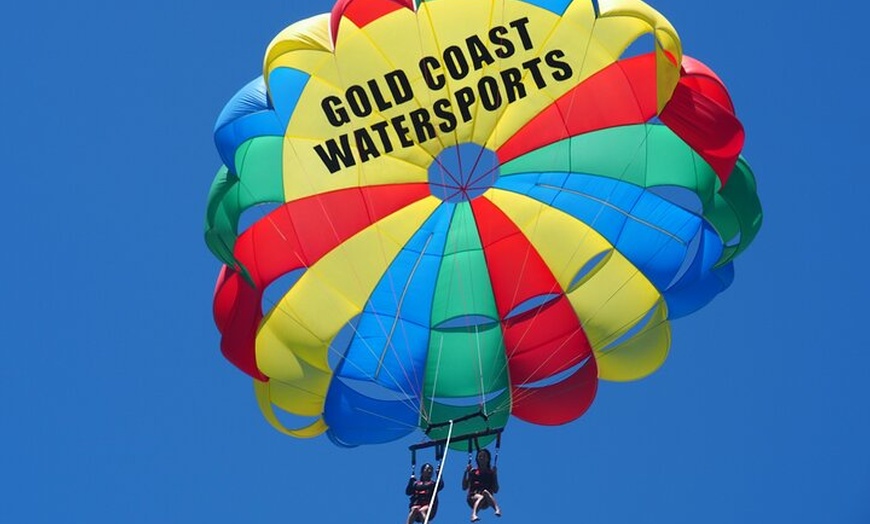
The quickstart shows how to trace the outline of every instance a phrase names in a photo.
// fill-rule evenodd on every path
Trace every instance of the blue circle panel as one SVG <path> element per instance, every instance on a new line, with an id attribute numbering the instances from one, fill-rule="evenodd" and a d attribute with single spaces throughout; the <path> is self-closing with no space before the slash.
<path id="1" fill-rule="evenodd" d="M 471 200 L 481 195 L 494 185 L 499 176 L 499 161 L 495 152 L 483 146 L 473 143 L 465 143 L 445 148 L 434 160 L 428 170 L 428 179 L 432 195 L 446 202 L 454 203 Z"/>

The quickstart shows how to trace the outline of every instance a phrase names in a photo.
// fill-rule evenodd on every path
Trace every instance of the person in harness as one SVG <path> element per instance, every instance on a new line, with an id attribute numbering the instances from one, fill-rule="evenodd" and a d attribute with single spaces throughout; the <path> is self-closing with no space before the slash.
<path id="1" fill-rule="evenodd" d="M 470 459 L 462 479 L 462 488 L 467 491 L 467 503 L 472 508 L 471 522 L 479 521 L 478 510 L 492 507 L 496 516 L 501 517 L 501 511 L 494 496 L 499 490 L 497 474 L 497 468 L 490 468 L 491 454 L 486 448 L 478 450 L 476 458 L 478 468 L 472 469 Z"/>
<path id="2" fill-rule="evenodd" d="M 437 491 L 443 489 L 444 484 L 443 479 L 439 482 L 436 489 L 436 483 L 433 479 L 433 466 L 426 462 L 421 469 L 421 477 L 418 481 L 412 473 L 405 490 L 410 499 L 409 504 L 410 511 L 407 520 L 407 524 L 412 524 L 415 522 L 424 522 L 427 517 L 427 512 L 429 521 L 433 520 L 437 511 L 438 503 Z"/>

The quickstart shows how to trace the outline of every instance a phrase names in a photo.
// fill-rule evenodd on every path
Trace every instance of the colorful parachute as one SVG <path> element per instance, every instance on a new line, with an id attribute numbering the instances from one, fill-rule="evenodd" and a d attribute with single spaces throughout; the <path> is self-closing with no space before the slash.
<path id="1" fill-rule="evenodd" d="M 434 424 L 480 412 L 485 416 L 464 421 L 455 434 L 505 427 L 510 414 L 535 424 L 560 425 L 582 416 L 594 399 L 598 379 L 624 381 L 645 377 L 664 363 L 670 343 L 669 320 L 696 311 L 732 283 L 732 259 L 749 245 L 761 225 L 761 211 L 752 173 L 740 154 L 745 136 L 724 85 L 708 67 L 683 55 L 677 33 L 664 17 L 639 0 L 340 0 L 331 13 L 300 21 L 281 32 L 267 48 L 263 75 L 242 89 L 224 108 L 214 132 L 223 165 L 210 191 L 206 221 L 206 243 L 224 265 L 215 290 L 214 313 L 225 357 L 254 379 L 256 395 L 267 419 L 284 433 L 304 438 L 326 433 L 335 444 L 349 446 L 390 441 Z M 243 227 L 242 213 L 252 208 L 254 221 Z"/>

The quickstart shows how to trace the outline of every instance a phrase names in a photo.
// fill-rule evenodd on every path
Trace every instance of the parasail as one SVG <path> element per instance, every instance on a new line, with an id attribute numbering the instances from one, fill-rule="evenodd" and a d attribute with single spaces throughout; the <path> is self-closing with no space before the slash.
<path id="1" fill-rule="evenodd" d="M 209 193 L 205 231 L 208 247 L 223 264 L 214 293 L 214 314 L 225 358 L 254 379 L 256 395 L 265 417 L 282 432 L 299 438 L 325 435 L 341 447 L 388 442 L 422 429 L 444 436 L 444 421 L 459 420 L 458 434 L 505 427 L 511 415 L 535 424 L 558 425 L 577 419 L 591 406 L 599 380 L 628 381 L 645 377 L 663 364 L 670 346 L 670 320 L 697 311 L 733 282 L 733 259 L 753 241 L 762 221 L 753 173 L 741 154 L 745 134 L 723 82 L 704 64 L 683 54 L 676 31 L 664 17 L 640 0 L 338 0 L 332 12 L 294 23 L 278 34 L 267 48 L 262 75 L 238 91 L 220 114 L 213 133 L 222 164 Z"/>

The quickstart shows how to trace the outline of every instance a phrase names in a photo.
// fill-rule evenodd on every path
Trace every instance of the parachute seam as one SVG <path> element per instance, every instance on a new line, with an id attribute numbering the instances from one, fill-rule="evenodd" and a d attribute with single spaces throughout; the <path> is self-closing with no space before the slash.
<path id="1" fill-rule="evenodd" d="M 484 375 L 482 364 L 482 350 L 480 344 L 480 332 L 475 324 L 473 337 L 471 336 L 478 363 L 479 387 L 479 393 L 481 409 L 486 410 L 486 394 L 487 388 L 485 384 Z M 464 234 L 469 237 L 474 234 L 480 246 L 481 255 L 486 262 L 486 253 L 480 233 L 477 218 L 472 205 L 469 201 L 467 204 L 472 221 L 472 226 L 467 229 Z M 491 279 L 489 288 L 494 302 L 495 302 L 494 290 Z M 501 373 L 501 371 L 491 377 L 493 383 Z M 459 274 L 456 266 L 453 274 Z M 454 260 L 454 266 L 458 265 L 458 260 Z M 465 293 L 463 293 L 463 301 L 465 298 Z M 465 279 L 461 282 L 465 285 Z M 459 158 L 461 164 L 461 156 Z"/>
<path id="2" fill-rule="evenodd" d="M 364 338 L 359 336 L 359 332 L 353 323 L 349 324 L 354 332 L 355 339 L 361 341 L 366 349 L 370 352 L 373 357 L 378 355 L 374 348 Z M 317 195 L 316 197 L 326 217 L 329 224 L 337 238 L 339 237 L 333 221 L 328 209 L 323 204 L 321 196 Z M 387 375 L 394 385 L 396 385 L 403 395 L 407 397 L 412 397 L 399 383 L 391 372 L 387 369 Z M 387 334 L 384 324 L 381 320 L 381 316 L 387 316 L 386 314 L 382 314 L 373 309 L 371 309 L 383 334 Z M 370 211 L 370 207 L 366 206 L 366 212 L 372 228 L 379 229 L 379 221 L 373 221 Z M 352 273 L 358 284 L 361 282 L 359 274 L 356 270 L 355 266 L 351 265 Z M 386 253 L 384 251 L 383 242 L 378 242 L 382 258 L 387 261 Z M 370 377 L 373 381 L 377 383 L 377 374 L 374 376 L 364 372 L 364 374 Z M 407 379 L 407 372 L 400 362 L 399 367 Z M 359 182 L 356 189 L 362 198 L 363 194 Z M 382 280 L 384 276 L 383 274 L 378 282 L 374 285 L 373 290 L 377 289 L 378 285 Z M 340 296 L 345 297 L 339 290 L 330 285 Z M 390 282 L 394 298 L 396 297 L 395 289 L 392 286 L 392 279 Z M 365 304 L 360 310 L 360 315 L 365 312 Z M 366 304 L 370 304 L 371 294 L 366 300 Z M 408 407 L 413 407 L 413 403 L 407 401 Z M 328 346 L 331 350 L 332 347 L 331 340 Z M 402 402 L 405 403 L 404 399 Z"/>
<path id="3" fill-rule="evenodd" d="M 518 392 L 516 403 L 522 403 L 547 389 L 546 387 L 541 387 L 539 388 L 524 388 Z M 588 380 L 566 388 L 563 392 L 570 392 L 585 389 L 589 383 L 593 384 L 593 388 L 597 391 L 597 386 L 594 385 L 598 382 L 597 376 L 596 378 Z M 579 368 L 575 373 L 563 380 L 553 385 L 562 384 L 566 380 L 581 372 L 585 367 L 585 365 Z M 573 417 L 569 420 L 576 420 L 580 416 L 587 411 L 591 404 L 591 402 L 578 416 Z M 588 359 L 594 359 L 594 356 L 590 355 Z M 594 398 L 595 391 L 593 391 L 593 400 Z M 585 359 L 580 359 L 581 361 Z"/>
<path id="4" fill-rule="evenodd" d="M 551 360 L 558 350 L 563 348 L 572 337 L 565 337 L 565 338 L 556 351 L 551 352 L 547 357 L 538 363 L 538 365 L 532 373 L 529 373 L 529 377 L 516 386 L 516 388 L 520 388 L 532 382 L 531 377 L 541 369 Z M 569 365 L 564 369 L 569 369 L 573 366 L 581 362 L 587 358 L 595 358 L 590 348 L 589 352 L 585 354 L 574 354 L 567 362 Z M 521 392 L 529 390 L 522 390 L 516 397 L 516 403 L 521 402 L 526 396 Z M 571 335 L 582 332 L 582 328 L 577 327 Z M 543 380 L 548 377 L 545 377 L 534 381 Z M 529 388 L 532 389 L 539 389 L 537 388 Z"/>
<path id="5" fill-rule="evenodd" d="M 418 43 L 421 56 L 425 56 L 425 51 L 423 47 L 423 43 L 420 12 L 424 1 L 420 0 L 416 5 L 415 15 L 415 19 L 417 23 Z M 436 49 L 440 50 L 436 36 L 436 33 L 428 6 L 423 9 L 427 15 L 421 21 L 428 21 L 432 36 Z M 440 150 L 444 150 L 448 147 L 440 133 L 436 133 L 436 138 L 440 146 Z M 425 90 L 429 96 L 428 101 L 431 105 L 433 96 L 431 90 Z M 438 161 L 438 156 L 434 154 L 433 159 L 440 164 Z M 424 73 L 421 72 L 421 77 L 425 81 Z M 458 139 L 453 141 L 458 143 Z"/>
<path id="6" fill-rule="evenodd" d="M 339 236 L 329 211 L 323 204 L 322 195 L 320 194 L 315 194 L 310 196 L 312 196 L 320 206 L 333 233 L 338 239 Z M 361 341 L 368 351 L 375 357 L 376 353 L 373 347 L 363 338 L 358 336 L 359 333 L 353 323 L 349 323 L 353 331 L 356 339 Z M 331 352 L 338 355 L 342 362 L 348 362 L 344 354 L 342 354 L 331 345 L 334 338 L 326 344 L 327 355 Z M 336 295 L 347 300 L 340 291 L 326 281 L 319 280 L 335 291 Z M 362 367 L 352 361 L 351 364 L 360 371 L 362 375 L 371 376 Z M 295 318 L 289 312 L 285 311 L 280 302 L 275 309 L 282 311 L 289 318 Z M 294 154 L 298 156 L 295 145 L 292 141 L 284 140 L 285 144 L 289 146 L 293 150 Z M 399 385 L 399 389 L 404 396 L 409 398 L 413 398 L 413 394 L 412 396 Z M 407 404 L 408 407 L 415 408 L 413 402 L 409 400 L 401 400 L 401 402 Z M 303 329 L 316 338 L 317 338 L 315 333 L 308 329 L 300 324 Z M 388 377 L 398 386 L 399 384 L 392 375 L 392 374 L 388 372 Z M 370 222 L 372 218 L 368 207 L 365 208 Z M 353 272 L 358 284 L 360 279 L 354 268 Z M 293 221 L 291 216 L 290 225 L 295 229 L 295 221 Z M 378 243 L 381 247 L 381 254 L 386 258 L 384 253 L 382 244 Z M 335 376 L 335 370 L 329 369 L 333 376 Z M 357 191 L 360 191 L 360 195 L 362 196 L 362 192 L 358 184 Z M 377 227 L 377 223 L 373 223 L 373 227 Z M 305 265 L 307 271 L 310 267 L 310 266 Z M 312 278 L 317 278 L 316 276 L 312 275 Z M 402 366 L 403 373 L 406 372 Z M 274 224 L 272 221 L 273 226 L 278 229 Z M 360 313 L 364 312 L 364 307 L 363 309 Z M 381 325 L 382 331 L 383 329 L 383 325 Z M 321 397 L 325 399 L 325 395 Z"/>
<path id="7" fill-rule="evenodd" d="M 398 357 L 396 350 L 391 341 L 399 320 L 404 300 L 407 295 L 408 289 L 431 241 L 432 235 L 430 234 L 417 259 L 399 297 L 396 309 L 396 314 L 386 341 L 384 349 L 381 354 L 375 374 L 375 379 L 379 375 L 385 359 L 387 351 L 391 349 L 394 355 Z M 410 383 L 410 378 L 402 365 L 400 364 L 401 369 L 405 373 L 405 377 Z M 396 362 L 400 362 L 398 358 Z"/>
<path id="8" fill-rule="evenodd" d="M 365 414 L 373 416 L 396 424 L 414 430 L 415 430 L 419 427 L 417 426 L 395 418 L 386 416 L 380 413 L 365 409 L 364 408 L 354 407 L 354 411 Z"/>
<path id="9" fill-rule="evenodd" d="M 482 352 L 480 346 L 480 338 L 477 324 L 474 327 L 476 348 L 478 363 L 478 372 L 480 384 L 480 390 L 481 408 L 483 412 L 486 416 L 486 397 L 485 395 L 486 389 L 484 385 L 484 378 L 482 358 Z"/>
<path id="10" fill-rule="evenodd" d="M 431 423 L 431 418 L 434 412 L 434 407 L 440 370 L 440 365 L 443 347 L 443 336 L 440 339 L 438 352 L 435 369 L 435 376 L 433 380 L 432 390 L 432 394 L 430 398 L 430 407 L 428 416 L 421 411 L 421 416 L 427 423 Z"/>
<path id="11" fill-rule="evenodd" d="M 426 14 L 425 20 L 428 21 L 430 27 L 433 41 L 435 45 L 435 49 L 439 55 L 443 54 L 440 41 L 434 25 L 432 14 L 428 5 L 422 5 L 427 3 L 424 1 L 419 5 L 425 8 L 423 10 Z M 454 90 L 451 87 L 452 79 L 449 75 L 445 75 L 445 83 L 444 87 L 451 97 L 455 94 Z M 453 142 L 457 144 L 461 143 L 459 133 L 459 122 L 457 118 L 457 124 L 455 128 L 452 132 L 453 138 L 454 136 Z M 442 149 L 447 149 L 447 145 L 441 139 L 438 134 Z M 421 35 L 419 25 L 418 26 L 418 37 Z M 436 156 L 434 160 L 441 165 Z M 418 21 L 419 19 L 419 13 L 421 12 L 418 8 Z"/>
<path id="12" fill-rule="evenodd" d="M 683 245 L 687 244 L 684 240 L 660 227 L 647 221 L 641 219 L 629 212 L 625 211 L 603 199 L 576 190 L 565 188 L 561 188 L 546 184 L 537 184 L 541 187 L 549 189 L 555 189 L 559 191 L 578 195 L 603 205 L 623 215 L 628 219 L 641 224 L 659 232 L 675 240 Z M 633 207 L 637 202 L 636 200 Z"/>
<path id="13" fill-rule="evenodd" d="M 583 58 L 580 63 L 580 68 L 577 74 L 582 77 L 589 51 L 589 44 L 592 40 L 592 37 L 598 18 L 595 16 L 585 45 Z M 496 117 L 496 123 L 491 134 L 486 139 L 485 144 L 488 144 L 496 139 L 496 135 L 500 129 L 500 123 L 509 109 L 510 104 L 507 104 Z M 563 22 L 568 23 L 560 16 L 557 23 L 555 23 L 546 36 L 543 41 L 538 47 L 540 50 L 535 58 L 540 58 L 540 54 L 546 46 L 558 28 Z M 571 92 L 571 89 L 569 89 L 557 98 L 553 98 L 542 90 L 538 91 L 541 97 L 551 100 L 545 107 L 555 105 L 562 97 Z M 536 118 L 537 114 L 523 124 L 509 137 L 501 143 L 504 144 L 523 129 Z M 521 78 L 521 82 L 524 82 L 528 77 L 530 73 L 527 69 Z"/>
<path id="14" fill-rule="evenodd" d="M 539 200 L 524 194 L 517 193 L 508 189 L 502 189 L 502 191 L 510 192 L 519 196 L 525 198 L 532 200 L 538 204 L 538 205 L 542 206 L 545 204 Z M 630 277 L 625 280 L 622 285 L 619 289 L 621 289 L 640 272 L 636 270 L 634 274 Z M 558 283 L 557 279 L 551 292 L 555 292 L 557 289 L 561 289 L 561 287 Z M 584 238 L 590 234 L 592 229 L 591 227 L 587 225 L 587 229 Z M 520 341 L 524 338 L 527 333 L 531 330 L 531 323 L 525 333 L 521 336 Z M 582 241 L 577 244 L 577 246 L 574 251 L 575 255 L 579 251 Z M 580 322 L 580 326 L 577 332 L 583 332 L 586 337 L 584 328 L 583 330 L 582 322 Z M 567 215 L 573 220 L 575 220 L 581 223 L 585 223 L 577 218 L 571 215 Z M 616 338 L 611 339 L 614 340 L 620 336 L 624 335 L 625 331 L 620 330 Z M 619 252 L 616 248 L 614 244 L 611 244 L 611 249 L 614 251 Z M 624 328 L 629 325 L 633 325 L 633 322 L 629 322 L 628 324 L 624 324 L 621 328 Z M 612 297 L 602 304 L 602 307 L 611 301 Z M 539 225 L 540 216 L 536 222 L 535 228 Z M 518 395 L 516 400 L 521 400 L 523 395 Z M 586 319 L 587 321 L 594 318 L 594 314 Z M 563 294 L 566 293 L 564 290 L 560 290 Z M 659 301 L 663 300 L 663 297 L 660 297 Z M 563 210 L 559 212 L 564 213 Z M 616 349 L 615 347 L 610 350 Z M 567 260 L 569 260 L 574 257 L 572 257 Z M 595 351 L 593 348 L 593 352 Z M 587 339 L 588 342 L 588 336 Z"/>
<path id="15" fill-rule="evenodd" d="M 391 67 L 395 67 L 395 64 L 390 60 L 388 55 L 382 51 L 376 43 L 363 28 L 359 28 L 359 33 L 370 43 L 370 47 L 383 59 L 384 63 Z M 414 149 L 423 151 L 426 155 L 435 160 L 435 156 L 424 147 L 422 143 L 418 143 L 415 141 L 413 148 Z M 418 109 L 422 109 L 423 107 L 415 96 L 413 99 Z M 385 115 L 378 110 L 374 112 L 384 120 L 382 121 L 387 121 Z M 415 19 L 417 11 L 411 11 L 415 14 Z M 419 27 L 418 29 L 418 40 L 419 38 Z M 336 70 L 340 69 L 336 65 Z"/>
<path id="16" fill-rule="evenodd" d="M 391 155 L 387 157 L 392 161 L 399 162 L 410 166 L 416 170 L 425 170 L 422 166 L 407 159 L 400 157 Z M 304 141 L 313 142 L 319 144 L 318 139 L 300 136 L 288 136 L 284 138 L 286 142 L 299 141 Z M 357 176 L 362 178 L 365 173 L 364 169 L 365 164 L 358 163 L 354 160 L 354 165 L 347 168 L 346 169 L 354 168 L 357 172 Z M 394 182 L 395 184 L 420 183 L 426 183 L 422 181 L 415 181 L 411 182 Z M 294 200 L 307 197 L 319 196 L 320 193 L 305 195 Z M 350 144 L 353 150 L 357 151 L 355 142 Z M 349 189 L 354 186 L 347 186 L 347 187 L 337 189 Z M 359 179 L 357 188 L 360 186 Z"/>
<path id="17" fill-rule="evenodd" d="M 506 358 L 499 373 L 507 371 L 510 378 L 510 371 L 509 364 L 526 335 L 531 331 L 534 323 L 540 319 L 535 315 L 527 326 L 525 330 L 520 337 L 512 351 L 510 353 L 506 353 Z M 521 229 L 517 228 L 519 233 L 523 235 L 528 240 L 525 259 L 524 258 L 523 268 L 525 268 L 530 254 L 530 250 L 534 248 L 530 238 L 523 233 Z M 554 278 L 554 285 L 550 288 L 550 294 L 558 290 L 561 295 L 565 296 L 565 291 L 561 286 L 553 274 Z M 532 233 L 536 232 L 540 222 L 540 214 L 537 214 L 533 231 Z M 531 199 L 539 206 L 543 206 L 543 203 L 535 199 Z M 524 269 L 520 270 L 520 277 L 524 273 Z M 575 252 L 580 249 L 579 246 L 575 248 Z M 583 331 L 581 325 L 578 331 Z M 515 291 L 514 298 L 516 297 L 516 289 Z M 522 195 L 521 196 L 526 197 L 526 195 Z"/>
<path id="18" fill-rule="evenodd" d="M 598 19 L 597 15 L 592 22 L 592 26 L 588 32 L 583 58 L 581 61 L 578 76 L 582 76 L 588 57 L 589 49 Z M 541 96 L 549 98 L 552 102 L 549 106 L 555 106 L 564 125 L 567 131 L 567 125 L 564 120 L 566 114 L 558 104 L 558 101 L 571 92 L 569 89 L 566 93 L 557 98 L 550 97 L 541 91 Z M 544 44 L 550 40 L 558 27 L 564 21 L 560 18 L 558 23 L 554 25 L 550 32 L 544 40 Z M 507 355 L 502 371 L 509 370 L 509 362 L 517 350 L 515 349 Z M 518 342 L 517 348 L 519 344 L 531 330 L 533 325 L 537 318 L 535 318 L 526 328 L 525 332 L 521 336 Z M 558 290 L 564 295 L 565 291 L 559 284 L 557 279 L 554 279 L 554 285 L 550 292 Z M 573 149 L 570 145 L 573 137 L 569 137 L 569 168 L 573 163 Z M 587 231 L 583 238 L 576 245 L 574 251 L 575 255 L 579 251 L 589 232 Z M 532 245 L 529 241 L 523 267 L 525 268 Z M 571 96 L 567 113 L 570 113 L 574 104 L 575 96 Z M 537 215 L 533 232 L 536 231 L 540 222 L 540 215 Z M 507 107 L 499 117 L 499 122 L 507 110 Z M 493 138 L 498 129 L 497 125 L 491 136 Z M 521 401 L 521 396 L 519 395 L 514 401 Z M 529 75 L 528 71 L 524 76 L 523 80 Z M 578 331 L 583 331 L 581 323 Z M 524 270 L 524 268 L 521 272 L 520 279 Z M 527 123 L 517 131 L 521 130 Z M 546 47 L 542 44 L 541 48 Z M 570 261 L 573 257 L 567 259 Z M 578 318 L 578 324 L 580 323 Z"/>
<path id="19" fill-rule="evenodd" d="M 594 219 L 589 222 L 585 222 L 569 214 L 573 219 L 585 224 L 592 230 L 600 217 L 605 205 L 633 220 L 672 238 L 682 245 L 686 244 L 682 239 L 660 228 L 638 218 L 631 214 L 614 207 L 607 202 L 571 189 L 549 186 L 549 188 L 578 194 L 597 201 L 603 205 Z M 618 289 L 623 289 L 628 282 L 638 274 L 642 274 L 634 262 L 618 248 L 619 239 L 626 224 L 623 225 L 613 242 L 608 241 L 614 251 L 618 253 L 628 261 L 635 270 L 631 277 L 625 279 Z M 638 145 L 636 151 L 643 151 L 645 156 L 645 167 L 649 161 L 649 144 L 650 126 L 644 125 L 644 138 Z M 650 279 L 643 275 L 653 288 L 664 298 L 663 291 Z M 617 180 L 623 181 L 632 162 L 628 162 Z M 666 247 L 663 245 L 647 259 L 651 260 Z M 601 303 L 599 310 L 608 304 L 613 299 L 613 294 L 609 299 Z M 644 187 L 640 188 L 643 195 L 648 192 L 646 179 L 644 181 Z M 610 192 L 611 197 L 618 186 L 614 185 Z M 538 184 L 542 187 L 548 187 L 542 184 Z M 593 318 L 597 312 L 588 318 Z"/>
<path id="20" fill-rule="evenodd" d="M 431 328 L 434 323 L 434 302 L 438 293 L 439 283 L 442 277 L 443 262 L 448 250 L 450 237 L 450 232 L 455 218 L 456 206 L 453 206 L 449 218 L 445 236 L 445 242 L 441 259 L 438 268 L 438 273 L 435 278 L 434 291 L 431 298 L 429 320 L 430 330 L 424 374 L 424 387 L 422 388 L 420 412 L 421 419 L 430 424 L 432 415 L 434 411 L 434 403 L 440 368 L 441 349 L 443 346 L 443 335 L 439 335 L 439 352 L 436 359 L 435 376 L 432 385 L 432 391 L 430 397 L 430 403 L 428 415 L 425 411 L 425 374 L 430 368 L 429 362 L 431 354 L 432 334 Z"/>
<path id="21" fill-rule="evenodd" d="M 480 116 L 482 109 L 482 105 L 479 101 L 475 101 L 474 111 L 475 112 L 471 127 L 471 133 L 472 143 L 476 132 Z M 473 173 L 483 155 L 486 146 L 489 142 L 489 136 L 484 141 L 484 146 L 477 153 L 477 157 L 469 173 Z M 489 16 L 490 26 L 492 26 L 496 18 L 494 7 L 495 1 L 491 1 Z M 501 116 L 506 110 L 506 108 L 498 114 L 493 115 L 495 123 L 491 135 L 496 132 Z M 481 78 L 490 66 L 487 63 L 480 71 Z M 504 11 L 502 11 L 502 22 L 504 19 Z M 502 71 L 497 66 L 496 71 Z M 502 9 L 504 9 L 504 3 L 502 3 Z M 461 164 L 461 156 L 460 161 Z"/>

